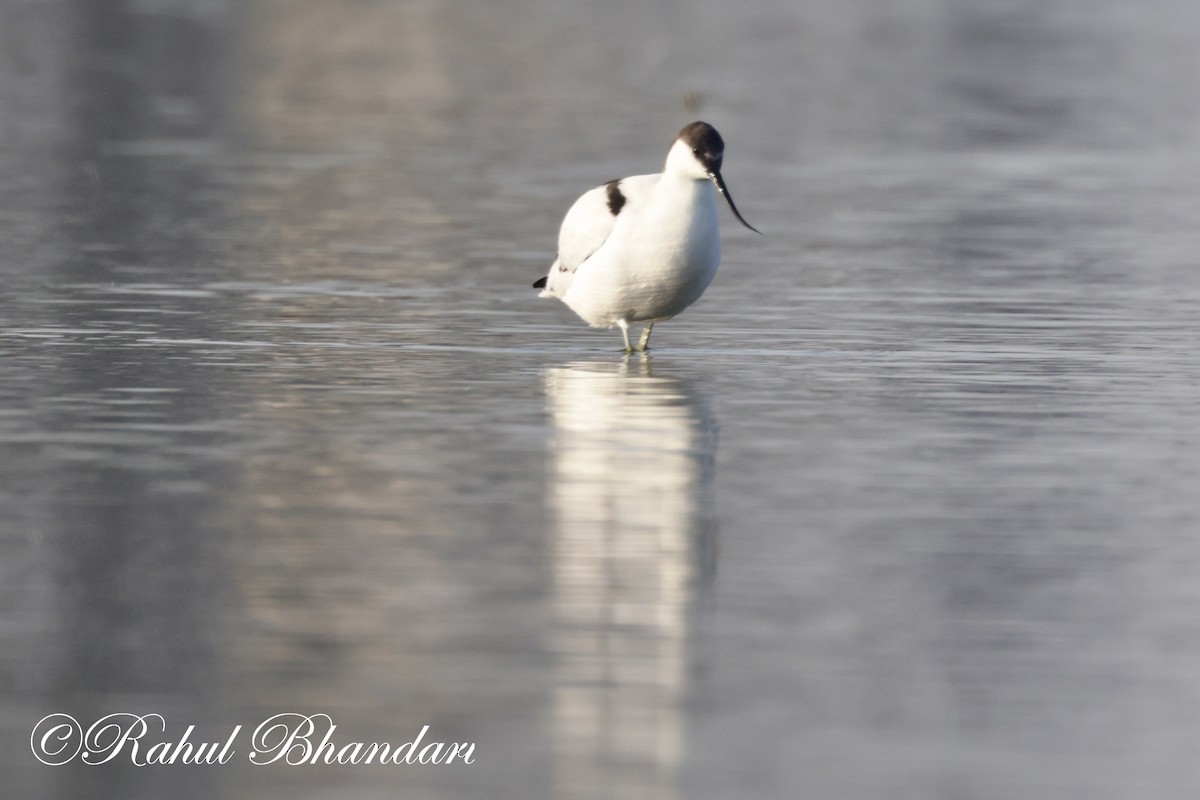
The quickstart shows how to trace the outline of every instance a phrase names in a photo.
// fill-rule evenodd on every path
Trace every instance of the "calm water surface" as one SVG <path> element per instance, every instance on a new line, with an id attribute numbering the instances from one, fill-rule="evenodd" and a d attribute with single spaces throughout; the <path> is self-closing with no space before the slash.
<path id="1" fill-rule="evenodd" d="M 23 0 L 0 8 L 0 765 L 19 797 L 422 798 L 1181 798 L 1200 789 L 1200 224 L 1200 6 L 1187 2 L 775 2 L 657 5 L 557 3 Z M 618 333 L 594 331 L 527 288 L 551 260 L 560 214 L 582 190 L 618 175 L 657 170 L 673 132 L 696 116 L 712 121 L 727 139 L 726 179 L 761 239 L 725 219 L 725 264 L 701 304 L 657 330 L 650 357 L 621 358 Z M 244 725 L 237 756 L 224 767 L 41 766 L 28 749 L 32 726 L 52 711 L 90 721 L 112 712 L 158 713 L 207 742 Z M 338 742 L 406 742 L 426 724 L 436 739 L 477 743 L 474 766 L 251 766 L 249 729 L 283 712 L 330 714 Z"/>

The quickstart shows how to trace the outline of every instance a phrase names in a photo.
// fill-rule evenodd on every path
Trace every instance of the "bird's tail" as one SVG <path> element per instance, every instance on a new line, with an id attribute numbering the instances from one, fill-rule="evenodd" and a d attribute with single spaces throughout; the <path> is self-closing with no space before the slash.
<path id="1" fill-rule="evenodd" d="M 555 297 L 557 296 L 553 289 L 549 284 L 551 275 L 554 275 L 558 267 L 560 261 L 556 258 L 547 275 L 540 278 L 532 284 L 532 288 L 541 289 L 538 297 Z"/>

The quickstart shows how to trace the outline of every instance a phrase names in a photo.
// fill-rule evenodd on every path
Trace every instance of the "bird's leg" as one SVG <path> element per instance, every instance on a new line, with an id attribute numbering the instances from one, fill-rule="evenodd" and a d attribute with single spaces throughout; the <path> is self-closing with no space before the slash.
<path id="1" fill-rule="evenodd" d="M 648 323 L 644 328 L 637 349 L 643 352 L 648 351 L 648 342 L 652 331 L 653 323 Z"/>
<path id="2" fill-rule="evenodd" d="M 633 348 L 630 341 L 628 333 L 628 323 L 624 320 L 619 320 L 617 324 L 621 330 L 624 341 L 624 352 L 628 354 L 633 352 Z"/>

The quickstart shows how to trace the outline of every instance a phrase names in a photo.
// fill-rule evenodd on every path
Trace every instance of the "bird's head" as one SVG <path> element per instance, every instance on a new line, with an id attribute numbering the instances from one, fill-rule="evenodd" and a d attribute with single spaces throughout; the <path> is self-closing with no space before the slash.
<path id="1" fill-rule="evenodd" d="M 746 222 L 738 211 L 721 175 L 724 150 L 724 142 L 715 128 L 703 121 L 696 121 L 682 128 L 669 151 L 665 168 L 666 172 L 685 176 L 700 180 L 710 180 L 727 202 L 734 215 L 744 226 L 758 233 L 762 233 Z"/>

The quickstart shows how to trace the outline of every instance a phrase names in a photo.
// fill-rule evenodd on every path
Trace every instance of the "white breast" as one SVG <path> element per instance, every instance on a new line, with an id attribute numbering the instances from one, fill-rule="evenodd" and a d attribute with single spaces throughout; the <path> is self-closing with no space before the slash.
<path id="1" fill-rule="evenodd" d="M 720 257 L 715 191 L 708 181 L 666 174 L 627 197 L 627 205 L 616 218 L 612 233 L 598 250 L 580 266 L 562 300 L 589 324 L 598 327 L 614 327 L 622 320 L 627 323 L 660 321 L 675 316 L 698 299 L 713 279 Z"/>

